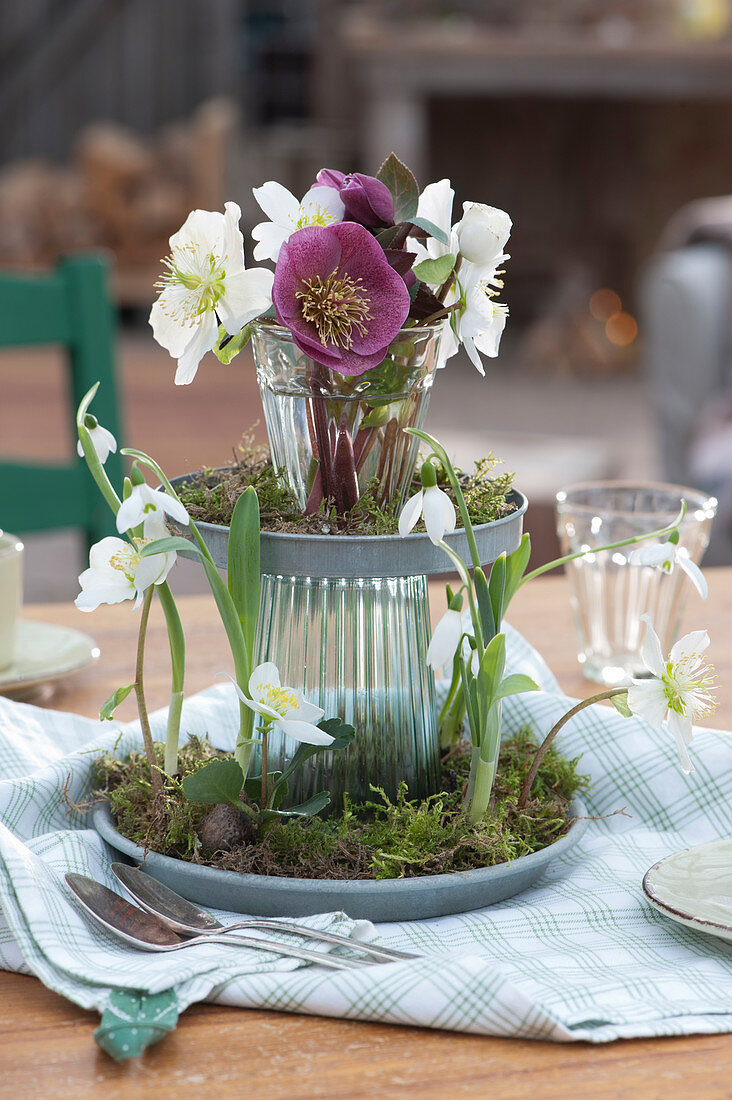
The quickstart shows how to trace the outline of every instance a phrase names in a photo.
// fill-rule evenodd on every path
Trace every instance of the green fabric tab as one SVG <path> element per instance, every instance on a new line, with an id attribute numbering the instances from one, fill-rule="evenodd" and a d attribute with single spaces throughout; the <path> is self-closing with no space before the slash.
<path id="1" fill-rule="evenodd" d="M 94 1039 L 103 1050 L 117 1061 L 139 1056 L 146 1047 L 155 1043 L 176 1027 L 179 1015 L 176 993 L 170 990 L 157 994 L 139 994 L 118 990 L 111 993 L 108 1005 L 103 1014 L 99 1028 L 94 1033 Z"/>

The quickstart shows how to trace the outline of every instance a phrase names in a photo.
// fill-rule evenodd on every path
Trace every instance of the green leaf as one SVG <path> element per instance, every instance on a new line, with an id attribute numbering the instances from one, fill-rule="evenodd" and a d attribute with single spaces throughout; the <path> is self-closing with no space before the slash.
<path id="1" fill-rule="evenodd" d="M 441 243 L 446 245 L 450 244 L 448 235 L 431 221 L 423 217 L 413 217 L 411 220 L 414 225 L 424 230 Z"/>
<path id="2" fill-rule="evenodd" d="M 398 419 L 400 403 L 395 402 L 393 403 L 387 402 L 373 407 L 370 411 L 361 421 L 359 426 L 361 429 L 373 427 L 383 427 L 392 419 L 396 417 Z"/>
<path id="3" fill-rule="evenodd" d="M 140 549 L 140 557 L 147 557 L 153 555 L 167 553 L 174 551 L 179 552 L 190 552 L 200 556 L 201 552 L 199 548 L 190 540 L 180 537 L 173 536 L 161 538 L 146 544 Z"/>
<path id="4" fill-rule="evenodd" d="M 319 753 L 326 751 L 341 751 L 348 747 L 355 738 L 355 731 L 354 727 L 337 718 L 322 719 L 317 724 L 319 728 L 333 737 L 333 741 L 327 745 L 316 745 L 301 743 L 283 773 L 282 779 L 287 780 L 306 760 Z"/>
<path id="5" fill-rule="evenodd" d="M 526 692 L 540 690 L 539 686 L 529 676 L 522 674 L 513 674 L 504 678 L 499 685 L 494 697 L 495 701 L 514 695 Z"/>
<path id="6" fill-rule="evenodd" d="M 435 259 L 427 259 L 416 265 L 412 269 L 417 278 L 430 285 L 442 285 L 453 270 L 456 260 L 456 256 L 449 253 Z"/>
<path id="7" fill-rule="evenodd" d="M 191 802 L 210 804 L 226 803 L 241 808 L 240 792 L 244 786 L 244 779 L 241 768 L 236 760 L 232 757 L 225 759 L 215 759 L 196 772 L 186 777 L 181 784 L 185 795 Z"/>
<path id="8" fill-rule="evenodd" d="M 238 335 L 230 336 L 225 329 L 223 325 L 219 325 L 218 338 L 213 350 L 218 359 L 225 365 L 229 365 L 233 359 L 243 348 L 249 341 L 251 337 L 251 325 L 246 325 Z"/>
<path id="9" fill-rule="evenodd" d="M 504 614 L 521 583 L 531 555 L 531 545 L 530 536 L 527 531 L 522 537 L 519 547 L 506 558 L 506 574 L 503 601 L 503 610 Z"/>
<path id="10" fill-rule="evenodd" d="M 114 712 L 135 687 L 135 683 L 118 688 L 103 705 L 100 710 L 99 715 L 100 720 L 111 720 Z"/>
<path id="11" fill-rule="evenodd" d="M 376 240 L 385 251 L 389 247 L 398 235 L 401 235 L 404 229 L 404 223 L 397 223 L 378 232 L 375 236 Z"/>
<path id="12" fill-rule="evenodd" d="M 282 771 L 267 772 L 269 790 L 271 799 L 271 806 L 267 809 L 277 809 L 281 802 L 288 792 L 288 785 Z M 248 777 L 244 785 L 245 790 L 248 797 L 259 804 L 261 800 L 261 774 Z"/>
<path id="13" fill-rule="evenodd" d="M 624 717 L 632 717 L 633 715 L 627 703 L 627 693 L 620 695 L 611 697 L 611 702 L 615 709 Z"/>
<path id="14" fill-rule="evenodd" d="M 503 552 L 495 561 L 492 566 L 488 586 L 489 594 L 496 631 L 500 630 L 503 617 L 506 571 L 506 556 Z"/>
<path id="15" fill-rule="evenodd" d="M 499 633 L 491 641 L 484 652 L 477 678 L 479 692 L 482 699 L 489 704 L 493 702 L 505 669 L 505 635 Z"/>
<path id="16" fill-rule="evenodd" d="M 487 580 L 482 568 L 478 567 L 474 570 L 474 584 L 484 641 L 486 645 L 496 634 L 496 629 Z"/>
<path id="17" fill-rule="evenodd" d="M 417 213 L 419 190 L 417 182 L 413 174 L 407 166 L 403 164 L 395 154 L 391 153 L 382 164 L 377 173 L 376 178 L 386 185 L 394 199 L 394 222 L 412 221 Z"/>
<path id="18" fill-rule="evenodd" d="M 249 486 L 238 498 L 232 516 L 228 544 L 228 562 L 227 585 L 239 618 L 247 650 L 249 665 L 253 668 L 254 652 L 254 641 L 259 609 L 260 583 L 260 516 L 258 498 L 254 486 Z"/>
<path id="19" fill-rule="evenodd" d="M 266 817 L 272 814 L 279 817 L 295 816 L 302 817 L 312 817 L 324 809 L 330 802 L 330 793 L 323 791 L 313 796 L 304 802 L 296 806 L 278 810 L 270 809 L 266 811 L 264 816 Z"/>

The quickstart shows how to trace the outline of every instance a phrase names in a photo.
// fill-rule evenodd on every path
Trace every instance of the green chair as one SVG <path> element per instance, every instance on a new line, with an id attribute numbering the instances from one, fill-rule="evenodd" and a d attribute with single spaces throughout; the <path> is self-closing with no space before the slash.
<path id="1" fill-rule="evenodd" d="M 120 415 L 114 369 L 114 316 L 107 290 L 108 262 L 100 255 L 76 255 L 61 260 L 51 274 L 0 273 L 0 348 L 36 345 L 62 345 L 67 355 L 74 440 L 76 439 L 75 412 L 82 397 L 97 380 L 101 382 L 92 410 L 98 421 L 120 440 Z M 22 534 L 57 528 L 83 528 L 89 545 L 115 532 L 114 518 L 98 492 L 83 460 L 74 452 L 74 459 L 66 464 L 35 464 L 0 459 L 0 527 Z M 121 492 L 123 473 L 122 458 L 117 453 L 109 455 L 105 467 L 117 491 Z M 32 409 L 28 410 L 29 431 L 32 424 Z M 0 416 L 0 446 L 2 450 L 2 420 Z"/>

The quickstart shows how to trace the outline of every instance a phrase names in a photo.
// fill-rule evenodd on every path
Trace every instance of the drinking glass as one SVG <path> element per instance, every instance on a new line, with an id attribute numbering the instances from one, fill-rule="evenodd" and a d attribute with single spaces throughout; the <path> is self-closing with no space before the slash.
<path id="1" fill-rule="evenodd" d="M 711 527 L 718 501 L 698 491 L 672 485 L 618 481 L 579 484 L 562 489 L 556 495 L 557 530 L 563 555 L 585 550 L 589 553 L 565 565 L 578 638 L 578 659 L 587 678 L 610 686 L 626 684 L 631 678 L 649 675 L 640 656 L 646 629 L 640 617 L 647 611 L 660 639 L 663 652 L 667 653 L 678 636 L 689 579 L 677 564 L 669 574 L 659 567 L 630 563 L 633 550 L 665 541 L 658 538 L 613 550 L 592 553 L 593 549 L 670 525 L 678 514 L 683 498 L 688 509 L 680 527 L 679 550 L 699 565 L 709 541 Z"/>

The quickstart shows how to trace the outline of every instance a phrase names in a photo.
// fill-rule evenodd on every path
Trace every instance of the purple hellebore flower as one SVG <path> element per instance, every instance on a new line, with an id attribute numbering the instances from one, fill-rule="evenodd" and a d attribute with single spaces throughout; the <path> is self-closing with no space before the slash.
<path id="1" fill-rule="evenodd" d="M 322 186 L 328 186 L 337 189 L 345 208 L 346 220 L 354 221 L 368 228 L 376 228 L 394 225 L 394 199 L 388 188 L 377 178 L 360 173 L 345 174 L 337 170 L 323 169 L 318 172 L 317 183 Z"/>
<path id="2" fill-rule="evenodd" d="M 316 361 L 342 374 L 359 375 L 377 365 L 383 360 L 389 345 L 402 326 L 409 312 L 410 298 L 403 278 L 389 266 L 382 248 L 365 228 L 352 222 L 343 222 L 324 227 L 307 227 L 297 231 L 282 245 L 274 276 L 273 300 L 278 320 L 290 329 L 297 345 Z"/>

